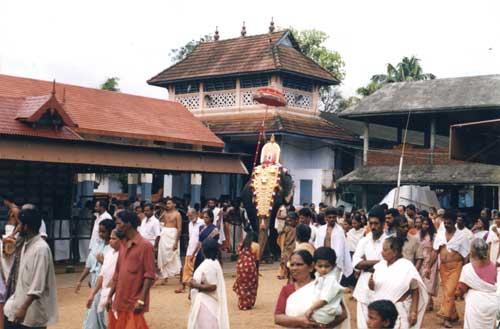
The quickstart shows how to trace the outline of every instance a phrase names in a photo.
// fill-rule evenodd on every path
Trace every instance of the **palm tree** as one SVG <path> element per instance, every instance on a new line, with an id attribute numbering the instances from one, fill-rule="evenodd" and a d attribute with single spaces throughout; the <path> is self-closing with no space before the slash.
<path id="1" fill-rule="evenodd" d="M 402 61 L 395 66 L 389 63 L 386 69 L 386 74 L 380 74 L 372 76 L 370 83 L 366 87 L 362 87 L 357 90 L 358 94 L 362 96 L 367 96 L 379 89 L 383 84 L 396 82 L 424 80 L 431 80 L 436 78 L 434 74 L 428 73 L 423 73 L 423 70 L 420 64 L 420 60 L 414 56 L 410 57 L 403 57 Z"/>

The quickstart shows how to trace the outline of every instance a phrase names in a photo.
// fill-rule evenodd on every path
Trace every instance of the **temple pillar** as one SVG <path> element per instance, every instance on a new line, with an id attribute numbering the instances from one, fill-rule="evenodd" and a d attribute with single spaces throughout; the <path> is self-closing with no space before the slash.
<path id="1" fill-rule="evenodd" d="M 135 201 L 137 195 L 138 175 L 139 174 L 128 174 L 128 190 L 127 188 L 128 194 L 128 199 L 131 201 Z"/>
<path id="2" fill-rule="evenodd" d="M 141 177 L 141 186 L 142 200 L 146 202 L 151 202 L 152 188 L 153 174 L 141 174 L 140 179 Z"/>
<path id="3" fill-rule="evenodd" d="M 191 198 L 190 206 L 193 207 L 197 203 L 201 204 L 201 192 L 202 176 L 201 174 L 193 173 L 192 175 L 191 173 L 191 178 L 190 182 L 191 182 L 190 188 Z"/>
<path id="4" fill-rule="evenodd" d="M 78 185 L 77 191 L 79 191 L 78 198 L 78 200 L 81 204 L 82 208 L 87 201 L 92 201 L 93 200 L 93 196 L 95 180 L 95 174 L 91 173 L 87 173 L 85 174 L 79 174 L 77 175 Z"/>
<path id="5" fill-rule="evenodd" d="M 368 158 L 369 142 L 369 122 L 365 120 L 364 125 L 363 144 L 363 165 L 367 165 Z"/>
<path id="6" fill-rule="evenodd" d="M 173 189 L 172 185 L 173 183 L 173 179 L 172 175 L 164 175 L 163 192 L 163 196 L 164 198 L 173 196 Z"/>
<path id="7" fill-rule="evenodd" d="M 434 153 L 436 141 L 436 119 L 434 116 L 431 120 L 430 129 L 430 161 L 432 165 L 434 161 Z"/>

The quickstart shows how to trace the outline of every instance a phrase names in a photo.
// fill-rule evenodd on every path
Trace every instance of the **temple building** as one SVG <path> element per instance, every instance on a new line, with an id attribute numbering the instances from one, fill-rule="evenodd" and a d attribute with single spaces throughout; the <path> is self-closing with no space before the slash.
<path id="1" fill-rule="evenodd" d="M 238 155 L 223 152 L 224 142 L 216 136 L 179 103 L 169 101 L 46 81 L 4 75 L 0 75 L 0 196 L 8 193 L 18 206 L 31 202 L 39 207 L 47 226 L 48 240 L 54 251 L 56 260 L 85 260 L 88 242 L 93 222 L 92 211 L 96 176 L 121 173 L 129 178 L 124 189 L 128 191 L 130 198 L 134 198 L 140 182 L 143 200 L 149 200 L 158 189 L 154 187 L 154 177 L 158 177 L 162 188 L 165 175 L 178 172 L 195 173 L 247 173 Z M 4 223 L 8 210 L 0 205 L 0 225 Z M 82 215 L 82 210 L 87 210 L 87 216 Z"/>
<path id="2" fill-rule="evenodd" d="M 447 208 L 458 208 L 468 214 L 477 214 L 482 207 L 498 209 L 499 203 L 500 170 L 495 159 L 498 142 L 498 127 L 500 103 L 500 75 L 486 75 L 421 81 L 389 83 L 371 95 L 363 98 L 359 104 L 340 113 L 340 118 L 358 121 L 364 128 L 363 166 L 339 179 L 338 183 L 345 195 L 350 195 L 352 203 L 359 207 L 369 208 L 380 201 L 386 193 L 396 186 L 405 127 L 413 131 L 412 138 L 407 140 L 403 165 L 401 173 L 401 184 L 430 186 L 436 193 L 442 207 Z M 383 132 L 392 132 L 395 143 L 375 144 L 373 138 Z"/>
<path id="3" fill-rule="evenodd" d="M 353 170 L 355 166 L 355 156 L 349 146 L 360 141 L 356 136 L 337 125 L 320 117 L 320 87 L 339 85 L 339 79 L 302 53 L 297 42 L 289 30 L 275 31 L 272 23 L 267 34 L 247 36 L 244 26 L 240 37 L 221 40 L 217 31 L 213 41 L 202 42 L 184 59 L 149 79 L 148 84 L 165 88 L 168 92 L 168 99 L 183 104 L 213 132 L 224 141 L 226 152 L 248 154 L 243 160 L 249 172 L 252 168 L 259 132 L 263 125 L 268 140 L 273 133 L 281 148 L 281 163 L 290 171 L 295 183 L 294 204 L 328 202 L 335 203 L 335 183 L 337 178 Z M 202 198 L 235 198 L 248 179 L 248 175 L 204 174 L 194 179 L 202 180 Z M 272 86 L 283 91 L 287 102 L 287 106 L 278 108 L 265 106 L 254 101 L 252 96 L 255 90 L 263 86 Z M 186 173 L 172 176 L 172 195 L 181 197 L 189 192 L 189 177 Z"/>

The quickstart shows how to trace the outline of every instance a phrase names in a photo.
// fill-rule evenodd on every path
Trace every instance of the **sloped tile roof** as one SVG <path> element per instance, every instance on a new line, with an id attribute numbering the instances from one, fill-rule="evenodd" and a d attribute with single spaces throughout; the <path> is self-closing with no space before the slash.
<path id="1" fill-rule="evenodd" d="M 487 184 L 500 184 L 500 166 L 472 163 L 455 163 L 444 165 L 407 165 L 403 166 L 401 181 L 402 184 Z M 340 178 L 337 182 L 343 184 L 379 184 L 396 185 L 398 174 L 398 166 L 363 166 Z"/>
<path id="2" fill-rule="evenodd" d="M 298 74 L 330 84 L 336 84 L 340 82 L 329 72 L 299 51 L 297 46 L 289 46 L 279 42 L 284 38 L 290 38 L 292 45 L 296 43 L 289 31 L 285 30 L 279 32 L 201 43 L 183 60 L 169 67 L 149 80 L 149 84 L 161 86 L 178 81 L 200 78 L 207 78 L 211 77 L 275 71 L 280 71 Z"/>
<path id="3" fill-rule="evenodd" d="M 84 134 L 127 138 L 218 147 L 223 147 L 223 142 L 179 103 L 121 93 L 56 83 L 56 99 L 63 105 L 64 109 L 78 126 L 72 130 L 77 134 Z M 28 97 L 44 96 L 52 91 L 52 82 L 4 75 L 0 75 L 0 134 L 15 134 L 52 137 L 59 138 L 63 132 L 45 132 L 40 128 L 34 129 L 20 122 L 15 120 L 18 110 L 23 107 Z M 32 109 L 30 105 L 25 111 Z"/>
<path id="4" fill-rule="evenodd" d="M 450 78 L 430 80 L 389 83 L 369 96 L 365 97 L 356 105 L 341 112 L 338 116 L 349 118 L 358 118 L 388 114 L 413 113 L 423 113 L 448 112 L 481 108 L 489 108 L 496 111 L 500 108 L 500 75 L 477 76 Z"/>
<path id="5" fill-rule="evenodd" d="M 288 133 L 312 137 L 339 140 L 352 142 L 357 140 L 356 136 L 333 123 L 319 117 L 309 117 L 290 114 L 279 114 L 269 115 L 265 121 L 265 130 L 269 133 L 287 132 Z M 203 119 L 205 124 L 217 135 L 246 134 L 259 133 L 265 114 L 249 114 L 230 117 L 226 116 L 220 116 L 207 118 Z"/>

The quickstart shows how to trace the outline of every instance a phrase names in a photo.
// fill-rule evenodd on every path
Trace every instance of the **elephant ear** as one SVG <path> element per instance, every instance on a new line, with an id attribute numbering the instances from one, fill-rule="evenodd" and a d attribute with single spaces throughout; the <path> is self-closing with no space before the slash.
<path id="1" fill-rule="evenodd" d="M 283 168 L 280 187 L 284 203 L 286 204 L 290 204 L 292 202 L 294 194 L 295 186 L 293 179 L 289 172 L 286 168 Z"/>

